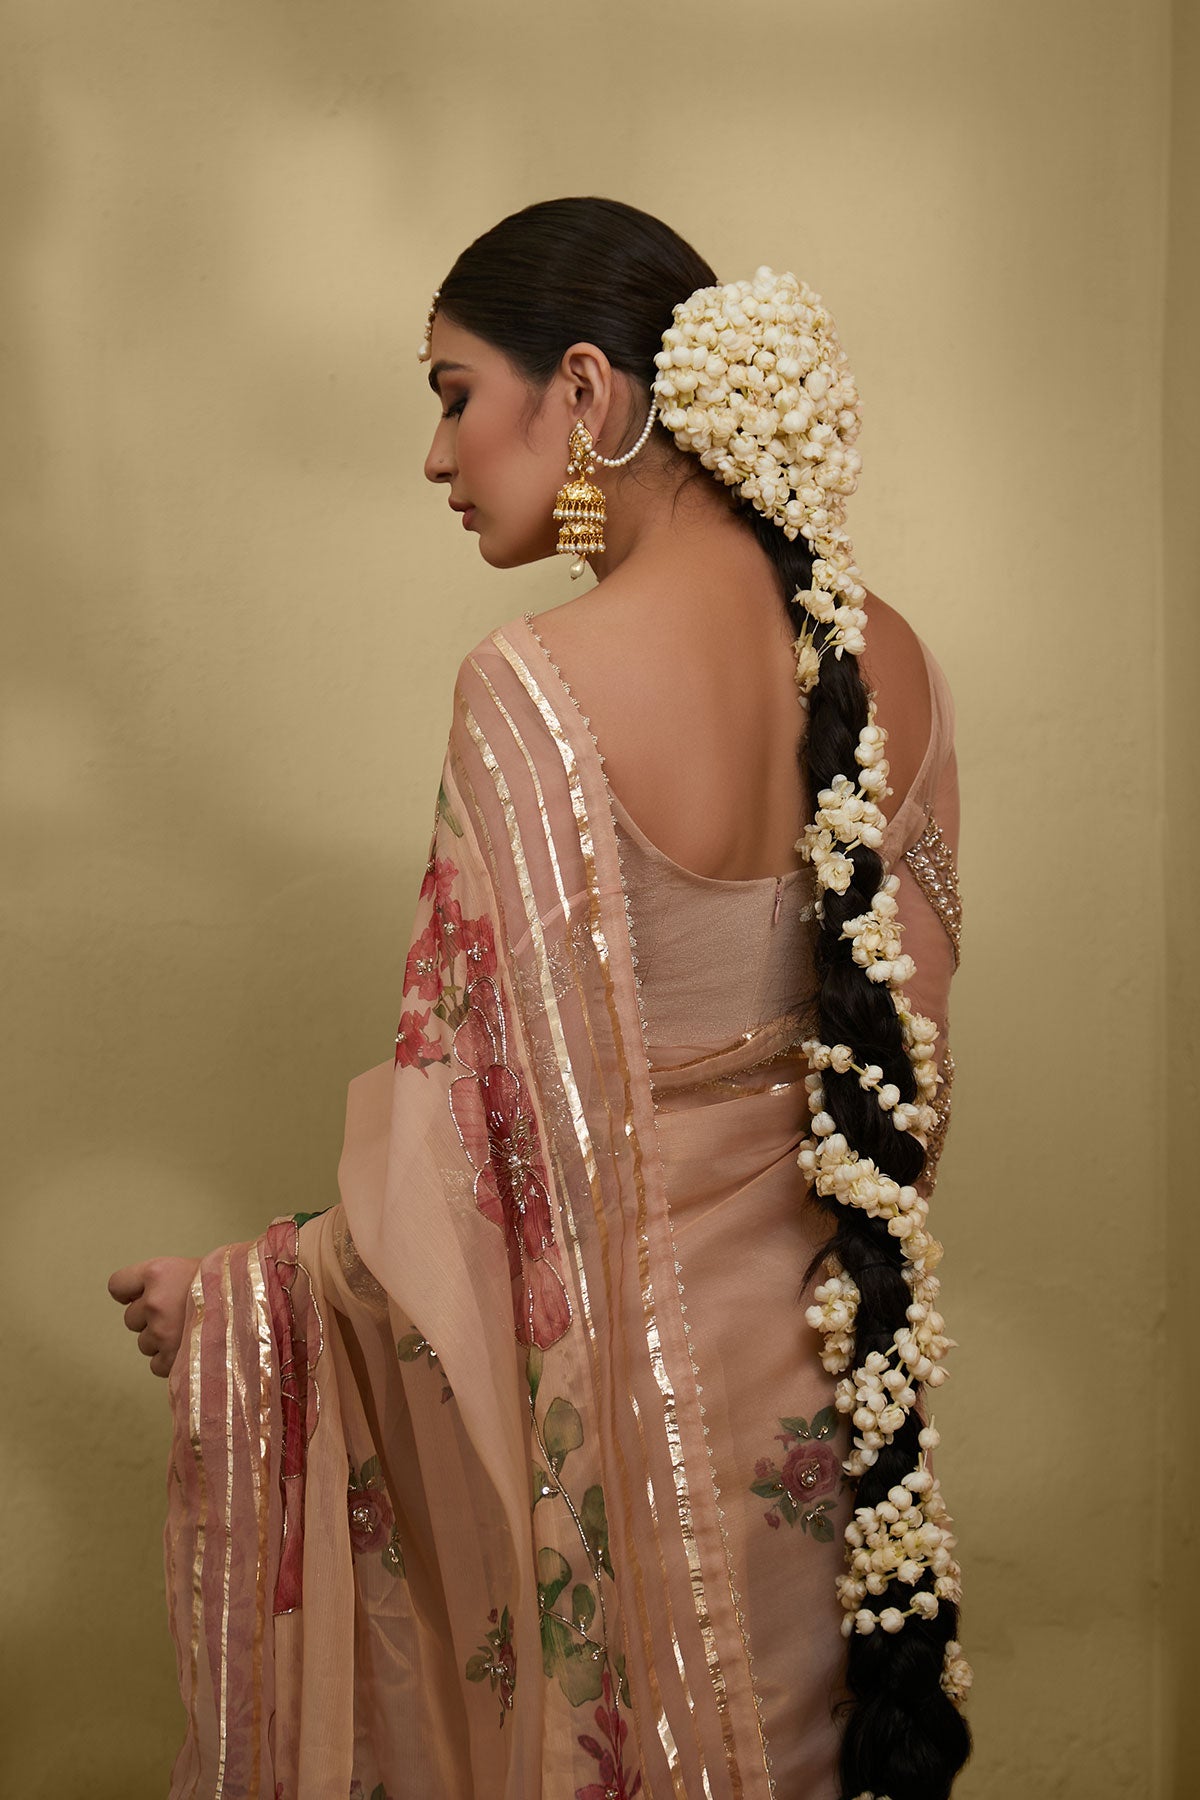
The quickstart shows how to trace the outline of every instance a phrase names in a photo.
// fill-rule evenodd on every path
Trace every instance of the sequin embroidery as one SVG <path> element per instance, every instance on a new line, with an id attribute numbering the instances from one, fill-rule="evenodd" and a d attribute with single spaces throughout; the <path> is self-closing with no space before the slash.
<path id="1" fill-rule="evenodd" d="M 903 854 L 915 879 L 937 914 L 951 941 L 956 968 L 960 960 L 961 916 L 962 912 L 957 870 L 953 853 L 936 820 L 931 817 L 921 837 Z"/>

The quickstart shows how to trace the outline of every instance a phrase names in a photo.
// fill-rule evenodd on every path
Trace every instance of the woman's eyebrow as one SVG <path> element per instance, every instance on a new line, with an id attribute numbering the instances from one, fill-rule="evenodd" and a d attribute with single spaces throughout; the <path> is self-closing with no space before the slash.
<path id="1" fill-rule="evenodd" d="M 471 372 L 471 366 L 445 360 L 440 360 L 433 364 L 429 371 L 428 378 L 429 384 L 435 393 L 439 393 L 438 383 L 442 374 L 448 372 Z"/>

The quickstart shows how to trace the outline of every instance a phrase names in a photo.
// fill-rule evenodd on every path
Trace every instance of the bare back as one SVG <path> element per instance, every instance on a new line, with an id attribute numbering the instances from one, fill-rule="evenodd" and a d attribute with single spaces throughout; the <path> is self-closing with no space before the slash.
<path id="1" fill-rule="evenodd" d="M 648 839 L 681 867 L 712 879 L 749 880 L 787 873 L 801 865 L 795 842 L 812 809 L 796 755 L 808 718 L 797 698 L 792 645 L 795 633 L 769 576 L 750 583 L 735 598 L 663 595 L 651 604 L 642 585 L 616 577 L 538 618 L 536 629 L 589 719 L 614 793 Z M 931 729 L 931 698 L 919 639 L 900 614 L 870 594 L 864 674 L 876 693 L 877 717 L 888 731 L 892 792 L 906 794 L 923 758 Z"/>

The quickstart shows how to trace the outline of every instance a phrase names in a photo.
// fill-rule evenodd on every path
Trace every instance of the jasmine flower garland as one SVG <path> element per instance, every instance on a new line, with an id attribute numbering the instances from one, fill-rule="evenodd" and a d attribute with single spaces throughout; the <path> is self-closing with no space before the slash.
<path id="1" fill-rule="evenodd" d="M 818 682 L 822 657 L 863 654 L 866 598 L 844 526 L 845 503 L 858 481 L 859 398 L 831 318 L 817 295 L 795 277 L 762 267 L 753 280 L 700 289 L 675 308 L 657 362 L 653 393 L 674 441 L 794 539 L 802 534 L 813 554 L 811 585 L 792 596 L 803 617 L 794 645 L 796 685 L 802 705 Z M 856 1431 L 845 1471 L 855 1479 L 874 1463 L 918 1405 L 918 1385 L 937 1387 L 946 1376 L 941 1362 L 951 1344 L 936 1306 L 941 1245 L 926 1231 L 928 1203 L 915 1187 L 899 1184 L 851 1146 L 825 1108 L 822 1072 L 854 1073 L 899 1130 L 922 1134 L 932 1130 L 938 1077 L 936 1025 L 911 1007 L 903 988 L 915 975 L 914 959 L 903 951 L 896 876 L 888 875 L 866 910 L 840 928 L 866 978 L 890 992 L 917 1089 L 916 1102 L 906 1102 L 878 1065 L 857 1062 L 850 1046 L 806 1042 L 811 1133 L 800 1148 L 798 1164 L 815 1191 L 884 1221 L 900 1246 L 911 1302 L 887 1352 L 872 1351 L 851 1373 L 860 1290 L 832 1258 L 806 1319 L 822 1335 L 822 1365 L 841 1378 L 835 1400 Z M 874 1507 L 859 1508 L 845 1533 L 849 1569 L 838 1580 L 846 1633 L 899 1632 L 908 1617 L 934 1617 L 941 1599 L 957 1602 L 961 1586 L 947 1510 L 925 1455 L 938 1438 L 929 1422 L 919 1430 L 919 1463 Z M 839 773 L 817 796 L 815 814 L 796 846 L 815 871 L 817 916 L 824 918 L 824 893 L 846 894 L 854 879 L 853 849 L 880 851 L 887 823 L 881 804 L 889 795 L 886 735 L 869 696 L 868 721 L 859 734 L 853 774 Z M 945 1648 L 941 1687 L 957 1703 L 971 1682 L 957 1642 Z M 907 1605 L 866 1606 L 893 1584 L 916 1589 Z"/>

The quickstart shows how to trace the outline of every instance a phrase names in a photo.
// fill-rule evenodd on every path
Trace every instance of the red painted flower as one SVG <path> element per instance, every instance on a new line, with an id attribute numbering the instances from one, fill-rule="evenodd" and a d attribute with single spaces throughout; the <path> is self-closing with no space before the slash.
<path id="1" fill-rule="evenodd" d="M 580 1735 L 578 1742 L 599 1764 L 599 1781 L 576 1788 L 574 1800 L 635 1800 L 642 1789 L 642 1778 L 640 1772 L 625 1770 L 623 1755 L 624 1746 L 628 1731 L 628 1724 L 620 1715 L 613 1693 L 611 1677 L 606 1668 L 602 1678 L 604 1700 L 594 1713 L 596 1724 L 605 1742 L 601 1743 L 587 1734 Z"/>
<path id="2" fill-rule="evenodd" d="M 436 928 L 436 915 L 429 920 L 424 930 L 411 944 L 406 961 L 403 992 L 407 995 L 414 987 L 421 999 L 436 1001 L 442 993 L 441 958 L 441 940 Z"/>
<path id="3" fill-rule="evenodd" d="M 545 1348 L 560 1340 L 571 1322 L 569 1298 L 551 1258 L 557 1259 L 545 1171 L 536 1121 L 523 1080 L 507 1063 L 506 1030 L 500 993 L 491 977 L 480 977 L 467 987 L 468 1014 L 454 1036 L 454 1056 L 470 1073 L 450 1083 L 450 1109 L 475 1176 L 474 1195 L 478 1210 L 505 1234 L 518 1341 Z"/>
<path id="4" fill-rule="evenodd" d="M 498 1628 L 494 1635 L 493 1664 L 497 1678 L 498 1690 L 502 1704 L 508 1710 L 512 1709 L 515 1694 L 516 1674 L 516 1657 L 511 1635 L 511 1624 L 506 1610 L 503 1625 L 499 1623 L 497 1609 L 492 1609 L 489 1615 L 490 1623 Z"/>
<path id="5" fill-rule="evenodd" d="M 440 958 L 445 969 L 449 973 L 457 956 L 461 953 L 464 921 L 460 903 L 454 899 L 448 899 L 436 906 L 430 923 L 435 933 L 439 946 Z"/>
<path id="6" fill-rule="evenodd" d="M 496 973 L 497 963 L 493 928 L 490 920 L 484 915 L 477 918 L 463 920 L 461 947 L 466 954 L 468 968 L 467 981 Z"/>
<path id="7" fill-rule="evenodd" d="M 420 891 L 420 898 L 424 899 L 433 896 L 435 907 L 445 905 L 451 899 L 451 884 L 459 872 L 455 865 L 447 859 L 437 857 L 435 853 L 430 859 L 425 872 Z"/>
<path id="8" fill-rule="evenodd" d="M 824 1439 L 813 1439 L 799 1443 L 786 1457 L 780 1474 L 784 1488 L 798 1504 L 811 1506 L 834 1495 L 838 1489 L 842 1472 L 842 1459 L 833 1444 Z"/>
<path id="9" fill-rule="evenodd" d="M 500 1724 L 503 1728 L 506 1712 L 513 1710 L 517 1673 L 517 1663 L 512 1638 L 512 1619 L 507 1604 L 500 1614 L 494 1607 L 489 1614 L 489 1629 L 477 1652 L 465 1663 L 466 1678 L 473 1682 L 488 1681 L 492 1691 L 500 1700 Z"/>
<path id="10" fill-rule="evenodd" d="M 423 1069 L 429 1064 L 442 1062 L 446 1060 L 441 1044 L 424 1033 L 431 1016 L 430 1009 L 420 1012 L 408 1010 L 402 1013 L 396 1039 L 395 1064 L 402 1066 L 414 1066 Z"/>

